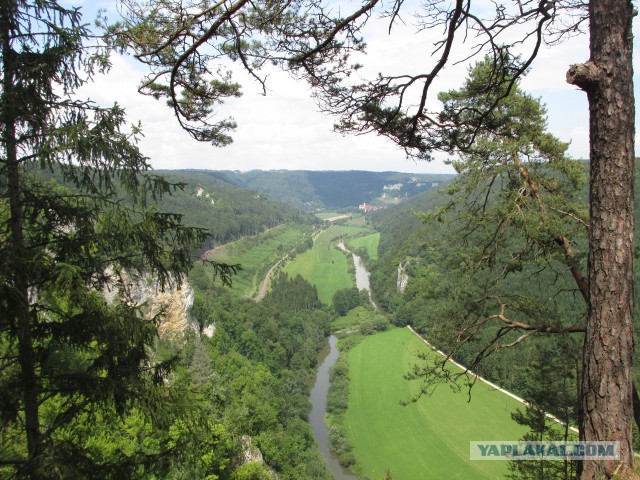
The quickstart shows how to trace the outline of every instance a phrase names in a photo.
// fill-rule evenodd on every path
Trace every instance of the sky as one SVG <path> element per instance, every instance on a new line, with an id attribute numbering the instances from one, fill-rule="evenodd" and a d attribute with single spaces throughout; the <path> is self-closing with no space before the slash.
<path id="1" fill-rule="evenodd" d="M 221 148 L 198 142 L 182 131 L 165 103 L 140 95 L 137 86 L 145 72 L 144 67 L 129 56 L 113 56 L 111 71 L 82 88 L 79 94 L 106 106 L 116 101 L 125 108 L 131 123 L 141 122 L 144 136 L 139 145 L 154 169 L 177 169 L 188 168 L 218 170 L 286 169 L 398 171 L 420 173 L 452 173 L 453 169 L 445 163 L 447 155 L 437 153 L 431 162 L 409 160 L 392 142 L 375 134 L 344 136 L 333 131 L 334 119 L 320 112 L 306 85 L 279 71 L 269 71 L 267 96 L 261 95 L 261 87 L 240 71 L 236 78 L 243 86 L 243 97 L 229 101 L 218 110 L 221 118 L 232 116 L 238 124 L 231 145 Z M 547 105 L 549 130 L 563 141 L 570 142 L 569 154 L 576 158 L 588 158 L 588 106 L 585 94 L 564 81 L 570 64 L 580 63 L 588 59 L 588 37 L 583 35 L 553 47 L 543 47 L 522 84 L 523 89 Z M 433 62 L 430 53 L 433 49 L 433 42 L 440 39 L 441 32 L 431 31 L 416 34 L 411 17 L 405 15 L 404 21 L 388 35 L 386 23 L 375 23 L 364 33 L 369 54 L 361 59 L 364 75 L 372 75 L 379 71 L 412 72 L 426 71 Z M 458 88 L 466 75 L 469 62 L 464 62 L 444 72 L 435 85 L 437 91 Z M 85 0 L 83 10 L 88 21 L 98 6 L 105 7 L 110 20 L 116 20 L 114 2 Z M 462 45 L 457 58 L 464 58 L 467 46 Z M 65 0 L 69 4 L 82 6 L 82 0 Z M 634 71 L 639 72 L 640 66 L 634 56 Z M 635 38 L 640 35 L 635 21 L 634 28 Z"/>

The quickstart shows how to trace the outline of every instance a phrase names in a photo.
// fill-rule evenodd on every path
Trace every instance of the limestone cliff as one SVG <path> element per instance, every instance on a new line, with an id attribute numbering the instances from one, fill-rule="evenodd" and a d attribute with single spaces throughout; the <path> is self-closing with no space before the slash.
<path id="1" fill-rule="evenodd" d="M 160 314 L 160 322 L 158 328 L 160 338 L 179 339 L 189 332 L 199 333 L 198 323 L 190 313 L 194 300 L 194 290 L 185 279 L 179 289 L 175 281 L 168 282 L 163 291 L 160 287 L 159 282 L 147 275 L 134 278 L 127 276 L 119 280 L 126 282 L 130 300 L 136 305 L 141 306 L 149 319 Z M 103 293 L 108 300 L 113 300 L 116 294 L 117 289 L 114 287 L 106 289 Z"/>
<path id="2" fill-rule="evenodd" d="M 188 283 L 184 282 L 179 289 L 175 287 L 171 287 L 162 292 L 157 288 L 148 301 L 150 317 L 161 314 L 161 320 L 159 326 L 159 334 L 161 338 L 167 338 L 178 339 L 191 330 L 198 334 L 198 327 L 197 323 L 190 313 L 194 299 L 194 292 L 192 287 Z"/>
<path id="3" fill-rule="evenodd" d="M 265 464 L 262 453 L 258 447 L 254 446 L 252 442 L 252 438 L 248 435 L 243 435 L 240 440 L 242 449 L 243 463 L 249 463 L 254 462 L 265 467 L 268 473 L 272 478 L 277 480 L 279 478 L 277 474 L 270 468 Z"/>
<path id="4" fill-rule="evenodd" d="M 398 267 L 397 276 L 397 291 L 403 294 L 409 281 L 409 277 L 405 270 L 409 263 L 409 259 L 405 264 L 399 263 Z"/>

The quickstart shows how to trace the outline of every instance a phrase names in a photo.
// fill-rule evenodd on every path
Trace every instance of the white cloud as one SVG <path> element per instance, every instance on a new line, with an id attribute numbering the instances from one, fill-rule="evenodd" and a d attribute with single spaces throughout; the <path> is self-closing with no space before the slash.
<path id="1" fill-rule="evenodd" d="M 430 163 L 406 160 L 403 152 L 386 139 L 373 135 L 344 137 L 332 131 L 334 119 L 320 113 L 306 86 L 281 72 L 272 72 L 269 76 L 267 97 L 260 95 L 260 87 L 241 73 L 238 77 L 243 85 L 244 97 L 231 100 L 219 110 L 222 116 L 233 116 L 239 125 L 232 145 L 222 149 L 199 143 L 180 130 L 169 108 L 163 103 L 137 94 L 137 85 L 144 71 L 129 57 L 115 56 L 110 74 L 83 88 L 84 94 L 103 104 L 117 101 L 126 108 L 131 122 L 141 120 L 145 136 L 140 145 L 155 168 L 262 169 L 350 169 L 452 172 L 441 160 Z M 586 96 L 565 82 L 565 73 L 570 64 L 583 61 L 588 57 L 587 39 L 585 35 L 551 48 L 543 48 L 522 86 L 527 90 L 547 103 L 550 130 L 563 140 L 572 142 L 571 154 L 585 159 L 588 154 L 588 117 Z M 364 58 L 364 71 L 368 76 L 382 70 L 416 73 L 427 70 L 435 61 L 430 57 L 434 42 L 440 39 L 441 32 L 434 31 L 415 34 L 413 27 L 396 27 L 389 37 L 386 22 L 377 22 L 368 33 L 369 56 Z M 458 87 L 466 75 L 467 65 L 462 64 L 445 70 L 435 85 L 436 91 Z M 457 50 L 458 59 L 465 55 Z"/>

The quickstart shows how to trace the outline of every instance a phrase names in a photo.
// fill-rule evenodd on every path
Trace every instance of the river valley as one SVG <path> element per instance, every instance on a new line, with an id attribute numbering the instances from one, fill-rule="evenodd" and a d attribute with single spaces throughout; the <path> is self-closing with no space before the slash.
<path id="1" fill-rule="evenodd" d="M 309 417 L 309 421 L 320 450 L 327 460 L 328 467 L 336 480 L 357 480 L 358 477 L 340 465 L 338 457 L 330 450 L 329 431 L 324 419 L 327 407 L 327 396 L 329 389 L 329 373 L 331 368 L 337 361 L 339 354 L 337 346 L 337 339 L 336 335 L 331 335 L 327 345 L 320 353 L 318 359 L 319 366 L 315 383 L 311 391 L 310 397 L 312 408 Z M 366 269 L 362 260 L 359 256 L 352 254 L 355 268 L 356 287 L 360 290 L 366 290 L 373 306 L 377 309 L 371 295 L 369 279 L 369 273 Z M 338 245 L 343 251 L 351 253 L 342 241 Z"/>
<path id="2" fill-rule="evenodd" d="M 320 352 L 318 360 L 320 365 L 317 372 L 316 380 L 310 395 L 312 407 L 309 417 L 309 421 L 315 438 L 321 452 L 327 460 L 328 467 L 336 480 L 357 480 L 358 477 L 352 474 L 340 465 L 338 458 L 330 449 L 329 442 L 329 431 L 324 420 L 327 406 L 327 396 L 329 388 L 329 373 L 330 369 L 335 363 L 339 355 L 339 351 L 336 344 L 338 339 L 334 334 L 329 337 L 328 345 Z"/>

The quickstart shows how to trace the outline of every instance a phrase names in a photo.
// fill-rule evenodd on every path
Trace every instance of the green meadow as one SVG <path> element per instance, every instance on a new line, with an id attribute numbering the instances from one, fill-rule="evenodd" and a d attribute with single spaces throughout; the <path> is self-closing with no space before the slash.
<path id="1" fill-rule="evenodd" d="M 319 236 L 317 240 L 323 243 L 329 243 L 357 235 L 362 234 L 370 230 L 366 228 L 360 226 L 344 224 L 346 225 L 331 225 Z"/>
<path id="2" fill-rule="evenodd" d="M 349 219 L 344 222 L 344 225 L 351 226 L 362 227 L 366 227 L 367 222 L 365 216 L 360 214 L 356 214 L 351 216 L 350 215 Z"/>
<path id="3" fill-rule="evenodd" d="M 419 389 L 419 385 L 403 378 L 413 365 L 420 362 L 416 355 L 421 352 L 431 352 L 430 348 L 407 328 L 397 328 L 367 338 L 349 351 L 349 402 L 344 421 L 345 431 L 354 444 L 359 473 L 373 479 L 383 479 L 388 469 L 394 478 L 405 480 L 452 479 L 503 479 L 508 472 L 506 461 L 469 461 L 469 442 L 489 440 L 518 440 L 527 429 L 516 424 L 509 415 L 518 408 L 525 408 L 520 403 L 480 382 L 474 385 L 469 403 L 466 387 L 457 392 L 446 385 L 439 386 L 432 395 L 420 399 L 403 407 L 399 402 L 411 399 Z"/>
<path id="4" fill-rule="evenodd" d="M 323 220 L 325 220 L 328 218 L 330 218 L 341 215 L 340 213 L 336 212 L 320 212 L 315 214 L 318 217 Z"/>
<path id="5" fill-rule="evenodd" d="M 321 213 L 316 213 L 315 215 L 322 220 L 326 220 L 334 218 L 339 217 L 347 218 L 349 216 L 347 214 L 336 212 L 319 212 Z"/>
<path id="6" fill-rule="evenodd" d="M 372 234 L 348 240 L 348 245 L 353 252 L 359 248 L 364 247 L 367 251 L 370 259 L 374 260 L 378 260 L 378 246 L 380 238 L 380 234 L 381 233 L 377 232 Z"/>
<path id="7" fill-rule="evenodd" d="M 245 296 L 250 296 L 255 293 L 267 270 L 276 262 L 310 235 L 310 228 L 302 225 L 281 225 L 255 237 L 245 237 L 238 241 L 223 246 L 213 250 L 210 258 L 218 261 L 236 264 L 241 264 L 243 270 L 233 277 L 233 290 L 238 292 Z"/>
<path id="8" fill-rule="evenodd" d="M 285 271 L 291 278 L 299 274 L 308 281 L 317 287 L 319 298 L 323 303 L 330 305 L 334 294 L 338 290 L 355 286 L 354 278 L 351 272 L 352 268 L 352 262 L 336 245 L 340 239 L 361 233 L 366 230 L 360 227 L 337 225 L 331 225 L 315 238 L 313 247 L 308 251 L 299 255 L 292 261 L 287 263 Z"/>

